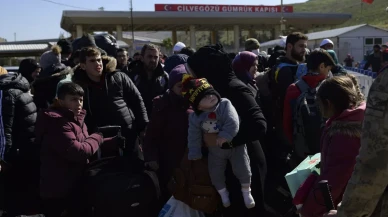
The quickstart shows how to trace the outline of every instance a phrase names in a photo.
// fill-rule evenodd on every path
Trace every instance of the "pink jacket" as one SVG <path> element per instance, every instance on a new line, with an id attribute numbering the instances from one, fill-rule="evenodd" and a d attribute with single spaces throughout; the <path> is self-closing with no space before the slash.
<path id="1" fill-rule="evenodd" d="M 328 120 L 321 138 L 321 172 L 302 207 L 301 211 L 302 217 L 322 217 L 326 210 L 322 196 L 318 189 L 314 194 L 314 189 L 318 187 L 317 183 L 322 180 L 328 180 L 328 182 L 331 187 L 331 192 L 333 200 L 335 206 L 342 201 L 342 196 L 353 171 L 356 161 L 356 157 L 359 153 L 362 124 L 366 107 L 365 102 L 356 108 L 346 110 L 339 115 Z"/>

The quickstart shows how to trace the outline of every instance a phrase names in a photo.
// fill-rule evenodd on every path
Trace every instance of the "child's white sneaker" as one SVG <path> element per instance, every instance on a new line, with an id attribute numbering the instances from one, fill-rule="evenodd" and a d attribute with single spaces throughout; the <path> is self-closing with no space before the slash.
<path id="1" fill-rule="evenodd" d="M 222 189 L 218 191 L 220 195 L 223 205 L 223 206 L 227 208 L 228 207 L 231 205 L 229 197 L 229 193 L 225 187 L 224 189 Z"/>
<path id="2" fill-rule="evenodd" d="M 255 207 L 255 202 L 251 194 L 251 189 L 249 188 L 243 188 L 242 190 L 244 201 L 245 204 L 248 209 L 250 209 L 254 207 Z"/>

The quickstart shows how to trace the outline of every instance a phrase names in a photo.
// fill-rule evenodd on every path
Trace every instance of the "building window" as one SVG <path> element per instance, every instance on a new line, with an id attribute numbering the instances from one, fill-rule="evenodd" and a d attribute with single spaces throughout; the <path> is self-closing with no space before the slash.
<path id="1" fill-rule="evenodd" d="M 373 38 L 366 38 L 365 41 L 365 45 L 373 45 L 374 41 Z"/>
<path id="2" fill-rule="evenodd" d="M 371 45 L 378 44 L 382 44 L 382 38 L 365 38 L 365 45 Z"/>
<path id="3" fill-rule="evenodd" d="M 384 44 L 382 42 L 382 38 L 374 38 L 374 44 L 380 44 L 378 45 Z"/>

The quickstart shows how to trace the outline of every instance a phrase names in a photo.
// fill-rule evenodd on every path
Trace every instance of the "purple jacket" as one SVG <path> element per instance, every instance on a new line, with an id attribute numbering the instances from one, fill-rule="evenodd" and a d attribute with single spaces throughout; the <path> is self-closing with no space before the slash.
<path id="1" fill-rule="evenodd" d="M 88 162 L 88 158 L 95 153 L 103 141 L 103 137 L 99 134 L 93 134 L 89 136 L 84 120 L 87 111 L 83 110 L 76 118 L 71 111 L 59 108 L 54 108 L 42 111 L 38 115 L 35 128 L 36 142 L 41 145 L 41 165 L 40 194 L 42 198 L 62 198 L 67 196 L 81 176 L 84 169 Z"/>
<path id="2" fill-rule="evenodd" d="M 192 111 L 184 100 L 184 99 L 177 96 L 171 91 L 165 92 L 165 94 L 154 99 L 154 106 L 150 120 L 150 122 L 147 127 L 146 135 L 143 147 L 144 157 L 146 162 L 151 161 L 158 161 L 160 166 L 160 171 L 161 177 L 160 177 L 161 186 L 167 184 L 171 177 L 174 169 L 179 167 L 187 147 L 188 129 L 188 119 L 189 115 Z"/>

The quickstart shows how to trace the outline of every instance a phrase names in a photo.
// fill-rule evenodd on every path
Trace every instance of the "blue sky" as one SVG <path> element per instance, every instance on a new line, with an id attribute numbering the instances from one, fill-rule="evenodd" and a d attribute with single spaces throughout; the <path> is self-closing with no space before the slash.
<path id="1" fill-rule="evenodd" d="M 61 15 L 63 10 L 79 10 L 86 9 L 97 10 L 100 6 L 112 11 L 119 10 L 129 10 L 129 0 L 51 0 L 59 4 L 51 3 L 45 0 L 0 0 L 1 9 L 0 18 L 0 37 L 5 38 L 9 41 L 14 41 L 14 33 L 16 33 L 16 40 L 27 40 L 51 38 L 55 38 L 59 36 L 61 32 L 66 32 L 60 28 Z M 243 5 L 273 5 L 280 4 L 280 0 L 266 0 L 181 0 L 133 0 L 133 5 L 134 11 L 154 11 L 154 3 L 197 4 L 223 4 L 230 5 L 234 4 Z M 284 0 L 284 4 L 303 2 L 307 0 Z"/>

